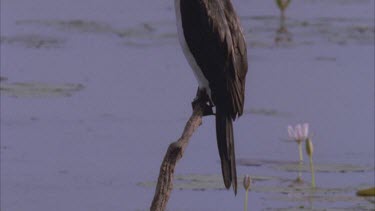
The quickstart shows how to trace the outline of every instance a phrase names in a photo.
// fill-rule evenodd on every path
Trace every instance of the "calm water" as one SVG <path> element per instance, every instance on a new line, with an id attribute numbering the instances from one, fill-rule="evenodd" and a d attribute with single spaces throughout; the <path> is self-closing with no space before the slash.
<path id="1" fill-rule="evenodd" d="M 120 0 L 100 1 L 67 0 L 63 2 L 42 0 L 2 0 L 1 8 L 1 211 L 40 210 L 89 211 L 96 210 L 147 210 L 154 194 L 154 181 L 157 177 L 161 160 L 169 143 L 177 139 L 191 111 L 190 103 L 194 97 L 197 84 L 177 42 L 173 1 Z M 374 0 L 307 0 L 293 1 L 287 12 L 287 20 L 282 24 L 274 1 L 236 0 L 234 3 L 242 20 L 248 44 L 249 70 L 246 93 L 245 114 L 235 125 L 236 150 L 239 175 L 250 174 L 257 178 L 249 200 L 249 210 L 374 210 L 374 200 L 355 197 L 355 190 L 374 185 Z M 198 188 L 191 184 L 176 186 L 168 206 L 169 210 L 242 210 L 244 194 L 242 188 L 235 198 L 232 191 L 224 191 L 220 176 L 221 172 L 216 144 L 213 117 L 207 117 L 192 139 L 184 156 L 177 166 L 176 174 L 181 176 L 181 181 L 200 181 Z M 286 125 L 310 122 L 315 149 L 314 160 L 316 164 L 317 192 L 309 192 L 310 175 L 307 170 L 302 173 L 305 184 L 296 186 L 292 184 L 297 174 L 295 166 L 298 156 L 296 144 L 287 141 Z"/>

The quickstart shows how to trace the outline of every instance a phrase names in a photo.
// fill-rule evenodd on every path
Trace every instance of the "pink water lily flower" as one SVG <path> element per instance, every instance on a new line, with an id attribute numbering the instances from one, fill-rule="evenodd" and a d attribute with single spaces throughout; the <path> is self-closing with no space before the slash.
<path id="1" fill-rule="evenodd" d="M 301 142 L 307 139 L 308 137 L 309 128 L 309 124 L 307 123 L 303 123 L 305 124 L 298 124 L 294 127 L 290 125 L 288 126 L 288 130 L 289 138 L 297 142 Z"/>

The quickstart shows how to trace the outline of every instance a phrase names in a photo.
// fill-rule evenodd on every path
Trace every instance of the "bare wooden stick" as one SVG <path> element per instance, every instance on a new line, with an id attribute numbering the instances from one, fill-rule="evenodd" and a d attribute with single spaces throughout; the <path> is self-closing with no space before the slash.
<path id="1" fill-rule="evenodd" d="M 159 175 L 154 197 L 151 206 L 150 211 L 164 211 L 166 208 L 166 206 L 173 188 L 173 184 L 174 172 L 177 161 L 181 159 L 186 148 L 188 144 L 190 138 L 196 129 L 201 125 L 203 112 L 205 108 L 205 103 L 196 103 L 194 106 L 193 112 L 190 118 L 186 124 L 183 132 L 181 137 L 177 141 L 170 144 L 162 162 L 160 169 Z"/>

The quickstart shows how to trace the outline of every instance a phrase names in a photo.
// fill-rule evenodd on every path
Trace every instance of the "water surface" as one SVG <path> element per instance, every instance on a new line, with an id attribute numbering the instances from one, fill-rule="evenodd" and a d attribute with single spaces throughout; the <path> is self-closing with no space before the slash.
<path id="1" fill-rule="evenodd" d="M 2 0 L 1 8 L 1 209 L 6 211 L 19 210 L 67 210 L 71 211 L 98 210 L 147 210 L 152 199 L 161 160 L 169 143 L 177 139 L 191 111 L 190 103 L 195 95 L 197 84 L 177 42 L 173 1 L 118 0 L 98 1 L 69 0 L 62 2 L 39 0 L 33 2 L 22 0 L 14 1 Z M 354 195 L 358 188 L 374 186 L 374 0 L 309 0 L 293 1 L 287 11 L 287 18 L 284 23 L 280 22 L 279 13 L 273 1 L 234 0 L 242 21 L 248 45 L 249 72 L 247 80 L 245 113 L 235 124 L 236 151 L 239 175 L 251 174 L 255 179 L 249 201 L 250 210 L 374 210 L 373 199 L 358 198 Z M 179 179 L 168 206 L 168 210 L 242 210 L 244 194 L 242 187 L 236 197 L 224 189 L 220 179 L 220 166 L 215 137 L 213 117 L 207 117 L 192 139 L 176 170 Z M 303 174 L 304 184 L 296 185 L 293 181 L 296 177 L 297 145 L 287 141 L 286 125 L 309 121 L 315 147 L 314 160 L 317 166 L 317 191 L 312 193 L 309 188 L 310 176 L 306 165 Z"/>

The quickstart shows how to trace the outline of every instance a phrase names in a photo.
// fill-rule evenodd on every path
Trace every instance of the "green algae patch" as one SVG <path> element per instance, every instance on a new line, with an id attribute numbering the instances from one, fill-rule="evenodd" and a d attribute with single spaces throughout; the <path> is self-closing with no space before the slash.
<path id="1" fill-rule="evenodd" d="M 371 196 L 375 196 L 375 187 L 371 187 L 373 188 L 362 189 L 358 191 L 357 191 L 356 195 L 357 193 L 357 196 L 362 196 L 366 197 Z"/>
<path id="2" fill-rule="evenodd" d="M 244 158 L 240 158 L 236 161 L 238 165 L 245 166 L 265 166 L 282 165 L 294 165 L 294 164 L 298 165 L 298 162 L 294 161 L 279 160 L 265 159 L 252 159 Z"/>
<path id="3" fill-rule="evenodd" d="M 65 83 L 61 84 L 57 84 L 38 82 L 19 82 L 15 83 L 1 83 L 0 88 L 0 93 L 7 96 L 14 97 L 66 97 L 70 96 L 74 93 L 83 89 L 85 87 L 81 84 Z"/>
<path id="4" fill-rule="evenodd" d="M 210 175 L 192 174 L 188 174 L 186 175 L 176 175 L 174 179 L 174 183 L 173 185 L 174 189 L 183 190 L 205 191 L 206 190 L 226 190 L 226 189 L 223 182 L 222 175 L 214 175 L 216 174 Z M 258 183 L 256 182 L 266 181 L 274 179 L 273 177 L 261 176 L 251 176 L 252 181 Z M 138 183 L 138 186 L 144 187 L 153 188 L 157 185 L 155 181 L 150 181 L 148 182 L 142 182 Z M 240 176 L 238 177 L 239 185 L 242 180 L 243 180 L 244 176 Z"/>
<path id="5" fill-rule="evenodd" d="M 362 166 L 350 164 L 315 164 L 314 167 L 316 172 L 334 173 L 338 173 L 359 172 L 366 172 L 374 170 L 374 168 L 369 166 Z M 291 164 L 273 165 L 272 167 L 277 169 L 280 170 L 290 172 L 298 172 L 299 170 L 299 166 L 296 162 L 295 164 Z M 300 170 L 304 172 L 309 172 L 309 165 L 305 163 Z"/>
<path id="6" fill-rule="evenodd" d="M 375 197 L 366 197 L 370 199 L 368 201 L 354 195 L 353 194 L 357 188 L 353 186 L 331 188 L 318 186 L 317 188 L 313 189 L 307 184 L 299 187 L 295 186 L 278 186 L 280 185 L 259 187 L 258 189 L 254 188 L 254 191 L 267 194 L 269 201 L 279 202 L 285 205 L 289 205 L 289 207 L 275 207 L 264 209 L 267 210 L 312 210 L 316 211 L 325 210 L 367 210 L 365 211 L 373 210 L 374 202 Z"/>
<path id="7" fill-rule="evenodd" d="M 301 170 L 303 172 L 310 172 L 309 166 L 307 162 L 304 163 L 300 169 L 300 167 L 297 161 L 278 160 L 258 159 L 250 159 L 242 158 L 237 160 L 237 164 L 243 166 L 253 166 L 257 167 L 262 166 L 271 168 L 277 170 L 288 172 L 297 172 Z M 373 171 L 374 167 L 369 166 L 365 166 L 350 164 L 341 163 L 336 164 L 324 163 L 319 163 L 314 165 L 315 171 L 323 173 L 337 173 L 360 172 L 366 172 Z"/>
<path id="8" fill-rule="evenodd" d="M 53 27 L 59 30 L 68 31 L 84 32 L 95 33 L 113 33 L 115 30 L 109 24 L 95 21 L 87 20 L 76 19 L 68 20 L 48 20 L 34 19 L 32 20 L 22 20 L 16 21 L 16 25 L 33 25 L 42 26 Z"/>
<path id="9" fill-rule="evenodd" d="M 247 109 L 243 112 L 246 113 L 247 113 L 255 115 L 272 116 L 282 117 L 286 117 L 290 116 L 290 113 L 279 111 L 275 109 L 263 108 L 253 108 L 251 109 Z"/>
<path id="10" fill-rule="evenodd" d="M 59 37 L 55 37 L 36 34 L 18 34 L 20 35 L 8 36 L 1 36 L 0 40 L 2 44 L 6 44 L 15 45 L 28 48 L 58 48 L 62 47 L 65 43 L 65 40 Z"/>

